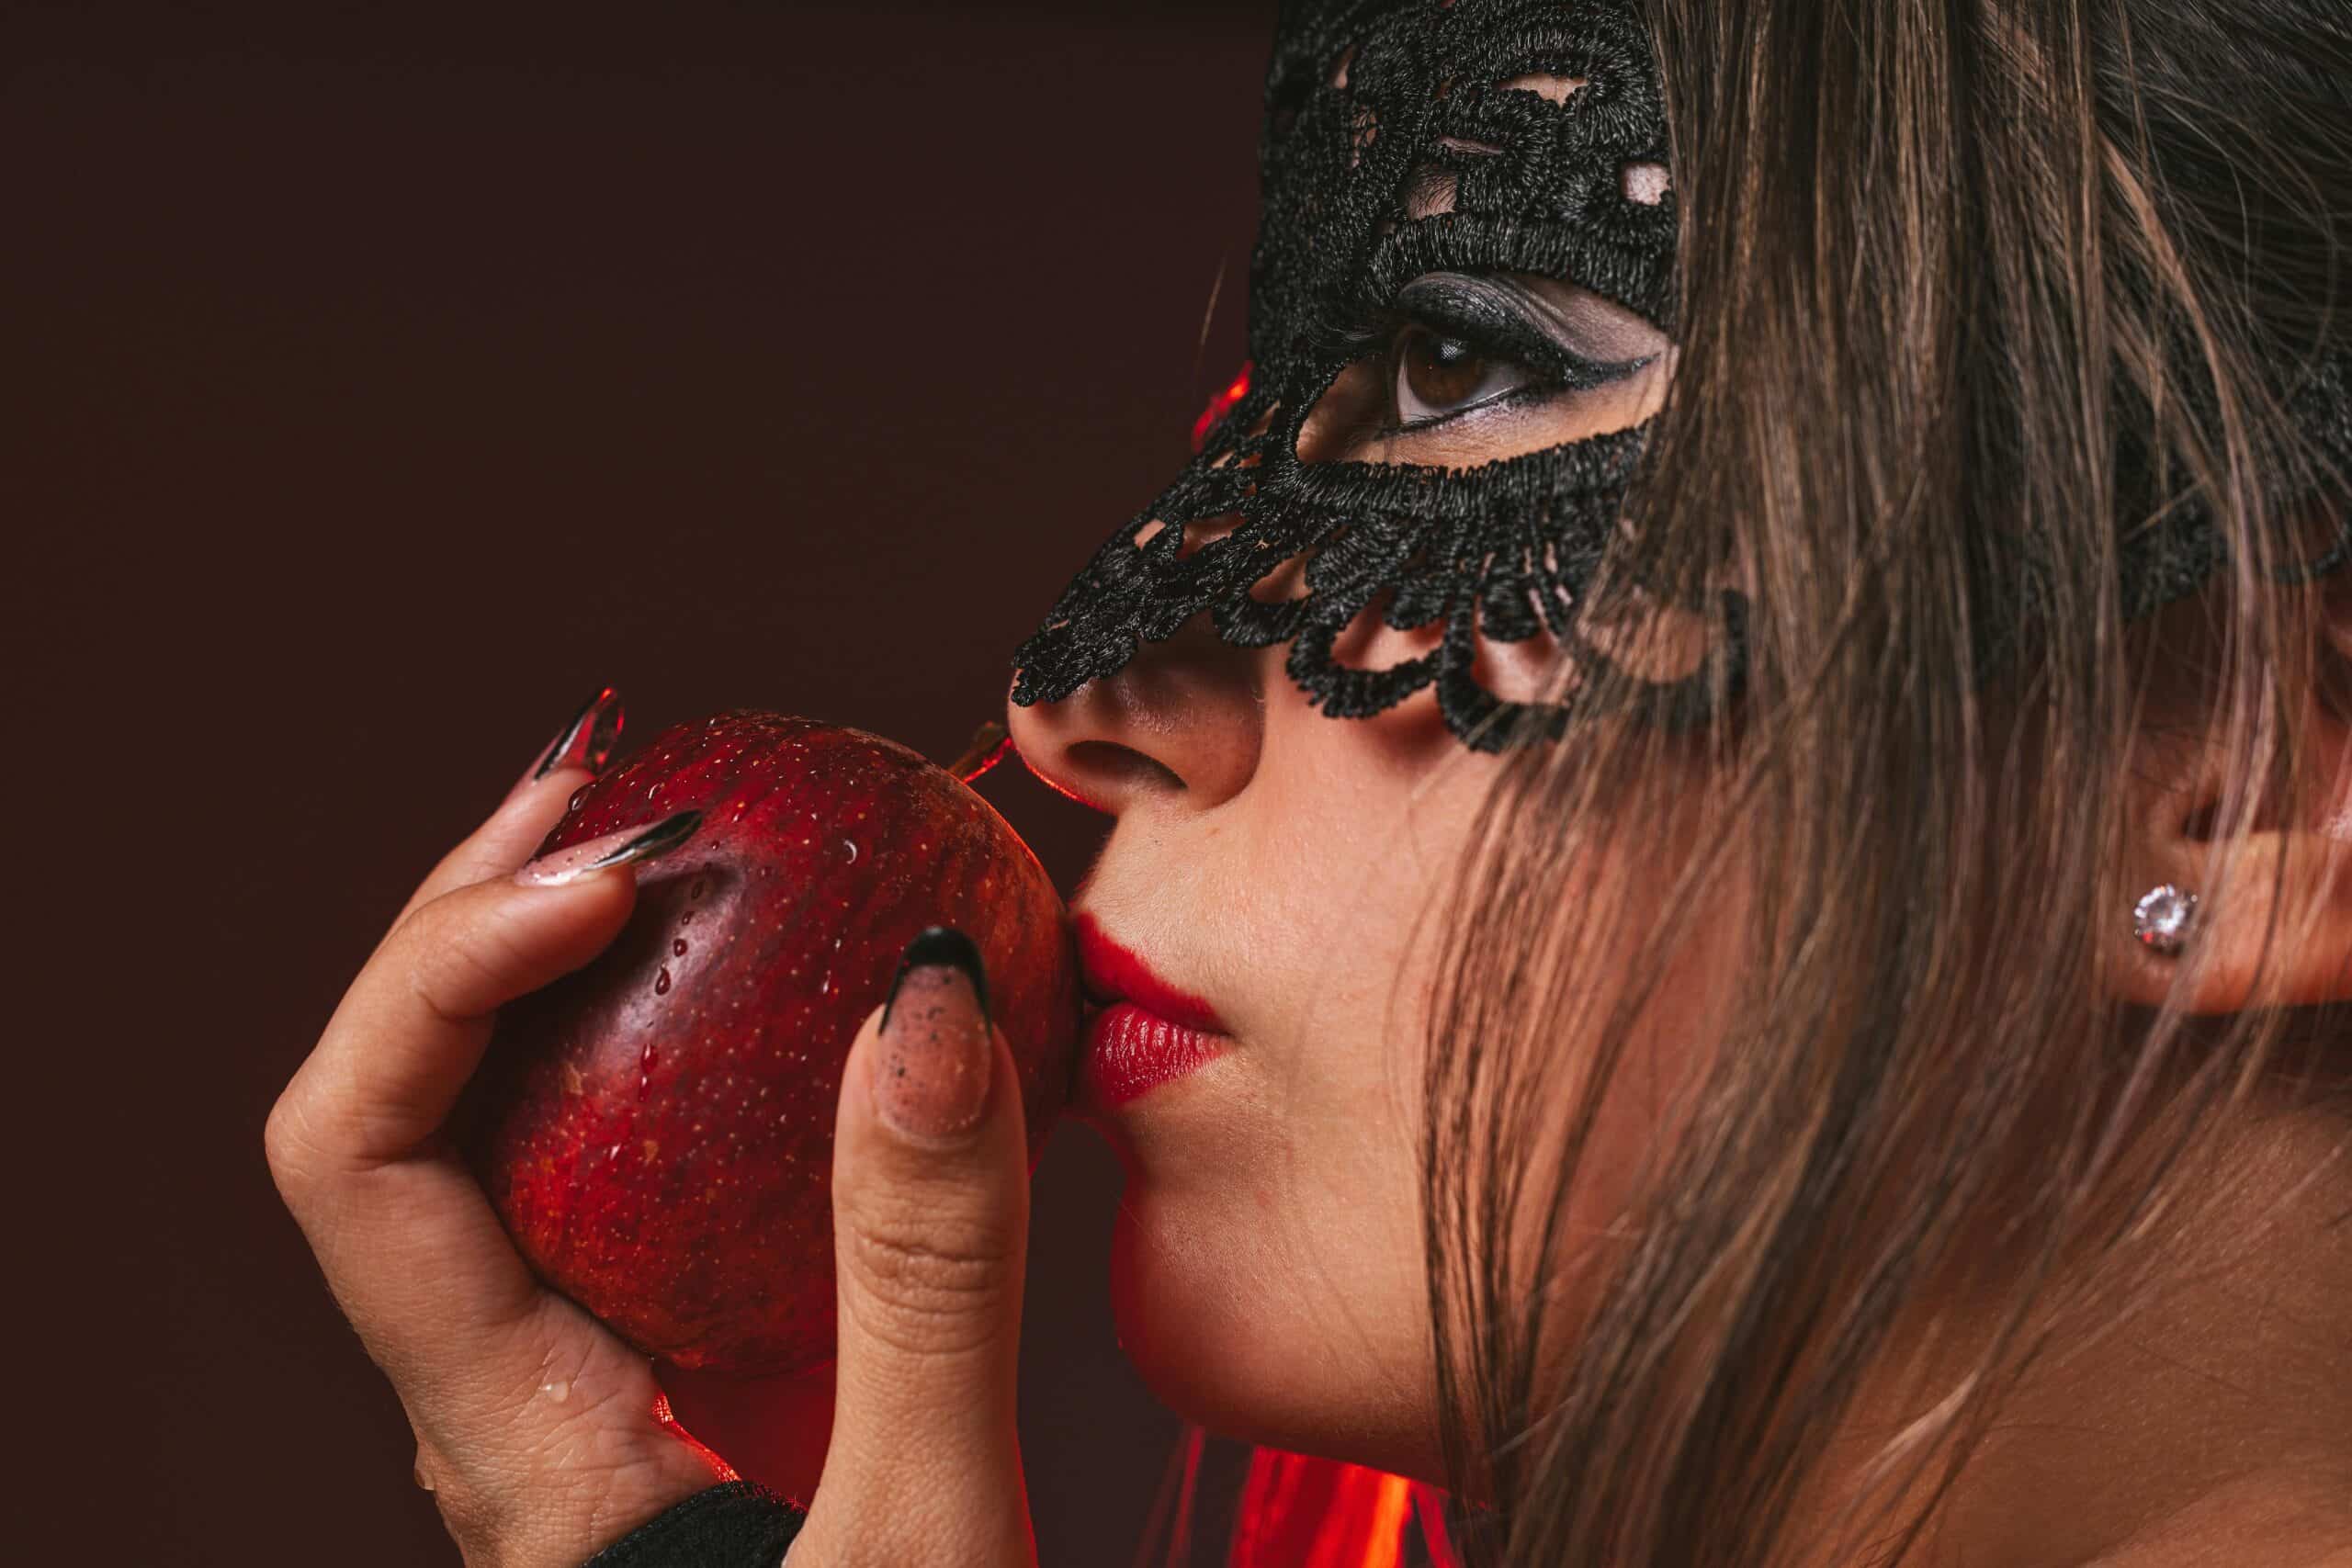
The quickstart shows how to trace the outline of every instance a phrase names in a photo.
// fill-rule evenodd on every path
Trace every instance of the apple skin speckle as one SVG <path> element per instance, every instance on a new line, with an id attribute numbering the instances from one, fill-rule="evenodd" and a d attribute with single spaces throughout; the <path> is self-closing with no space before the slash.
<path id="1" fill-rule="evenodd" d="M 971 937 L 985 957 L 992 1019 L 1005 1032 L 1019 1070 L 1033 1165 L 1070 1089 L 1079 1009 L 1076 961 L 1065 909 L 1042 867 L 1012 828 L 963 782 L 894 741 L 804 718 L 743 710 L 674 728 L 584 788 L 539 849 L 542 854 L 696 807 L 704 826 L 677 851 L 639 866 L 638 908 L 610 950 L 582 970 L 507 1008 L 458 1116 L 458 1143 L 510 1234 L 537 1273 L 644 1352 L 691 1368 L 750 1376 L 808 1370 L 832 1356 L 834 1308 L 830 1189 L 831 1135 L 842 1065 L 858 1026 L 884 1000 L 905 945 L 927 925 L 955 925 Z M 857 857 L 844 859 L 837 831 L 809 836 L 810 820 L 856 825 Z M 691 952 L 676 952 L 675 932 L 692 920 Z"/>

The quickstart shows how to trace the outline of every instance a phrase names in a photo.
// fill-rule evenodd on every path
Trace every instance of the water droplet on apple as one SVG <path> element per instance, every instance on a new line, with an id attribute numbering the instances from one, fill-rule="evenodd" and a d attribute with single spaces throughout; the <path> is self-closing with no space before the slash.
<path id="1" fill-rule="evenodd" d="M 707 884 L 704 879 L 698 878 L 689 886 L 688 896 L 691 900 L 700 900 L 707 893 Z"/>
<path id="2" fill-rule="evenodd" d="M 578 811 L 591 786 L 586 784 L 577 787 L 569 798 L 567 805 L 567 811 Z"/>
<path id="3" fill-rule="evenodd" d="M 654 986 L 655 995 L 664 995 L 672 987 L 673 978 L 667 966 L 662 966 Z"/>
<path id="4" fill-rule="evenodd" d="M 560 1404 L 567 1401 L 571 1392 L 571 1381 L 560 1379 L 541 1385 L 538 1392 L 548 1396 L 553 1402 Z"/>
<path id="5" fill-rule="evenodd" d="M 673 955 L 682 957 L 688 952 L 688 942 L 682 937 L 673 940 L 672 946 Z"/>
<path id="6" fill-rule="evenodd" d="M 858 847 L 854 841 L 845 839 L 841 841 L 846 852 L 847 863 L 854 864 L 857 859 L 859 852 Z"/>

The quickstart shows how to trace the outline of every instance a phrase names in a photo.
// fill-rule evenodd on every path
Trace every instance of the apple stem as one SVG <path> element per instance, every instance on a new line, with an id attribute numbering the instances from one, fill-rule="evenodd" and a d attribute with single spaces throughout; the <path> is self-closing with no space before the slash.
<path id="1" fill-rule="evenodd" d="M 1005 726 L 996 721 L 989 721 L 978 728 L 964 751 L 947 769 L 967 784 L 972 784 L 1001 761 L 1012 750 L 1012 740 Z"/>

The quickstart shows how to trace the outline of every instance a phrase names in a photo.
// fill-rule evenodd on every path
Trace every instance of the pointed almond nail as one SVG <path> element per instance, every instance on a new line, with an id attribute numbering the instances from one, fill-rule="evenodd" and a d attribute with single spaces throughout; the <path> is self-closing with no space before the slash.
<path id="1" fill-rule="evenodd" d="M 676 813 L 650 827 L 629 829 L 597 838 L 527 863 L 514 873 L 514 881 L 527 886 L 560 886 L 612 867 L 655 859 L 678 848 L 694 836 L 704 818 L 698 809 Z"/>
<path id="2" fill-rule="evenodd" d="M 563 767 L 582 768 L 593 773 L 601 773 L 616 746 L 625 720 L 624 705 L 616 689 L 607 685 L 590 697 L 558 734 L 528 776 L 533 783 Z"/>

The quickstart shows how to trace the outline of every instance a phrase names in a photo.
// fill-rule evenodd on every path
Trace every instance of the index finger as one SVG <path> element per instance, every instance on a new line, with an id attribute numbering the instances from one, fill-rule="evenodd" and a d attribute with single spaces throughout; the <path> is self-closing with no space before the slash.
<path id="1" fill-rule="evenodd" d="M 388 1370 L 431 1361 L 429 1347 L 520 1320 L 540 1295 L 474 1179 L 443 1135 L 448 1116 L 489 1043 L 499 1007 L 589 963 L 621 928 L 633 907 L 634 866 L 684 843 L 700 818 L 690 811 L 574 849 L 518 877 L 493 879 L 443 896 L 404 920 L 360 973 L 268 1118 L 264 1139 L 271 1172 L 345 1311 Z"/>
<path id="2" fill-rule="evenodd" d="M 426 903 L 400 923 L 354 979 L 311 1054 L 280 1096 L 280 1112 L 302 1133 L 309 1163 L 344 1174 L 408 1158 L 438 1132 L 489 1043 L 498 1008 L 587 964 L 618 931 L 633 906 L 633 880 L 626 874 L 544 887 L 498 878 L 456 890 Z"/>

